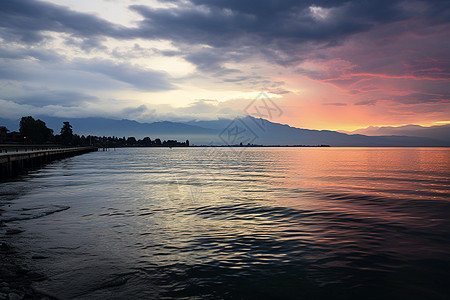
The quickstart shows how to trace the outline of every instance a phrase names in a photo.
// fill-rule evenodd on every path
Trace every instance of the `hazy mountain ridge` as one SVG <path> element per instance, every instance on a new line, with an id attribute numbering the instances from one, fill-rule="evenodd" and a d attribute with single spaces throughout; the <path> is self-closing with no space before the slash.
<path id="1" fill-rule="evenodd" d="M 175 122 L 165 121 L 149 123 L 141 123 L 131 120 L 116 120 L 104 118 L 68 118 L 46 117 L 39 117 L 46 122 L 48 127 L 52 128 L 58 134 L 64 121 L 68 121 L 72 124 L 75 133 L 82 135 L 117 136 L 133 136 L 137 138 L 148 136 L 153 139 L 158 138 L 165 139 L 190 140 L 191 144 L 202 145 L 235 145 L 241 142 L 262 145 L 317 145 L 326 144 L 332 146 L 366 146 L 370 147 L 395 146 L 450 146 L 450 140 L 443 138 L 431 138 L 426 136 L 388 135 L 371 136 L 360 134 L 349 134 L 326 130 L 316 130 L 296 128 L 288 125 L 276 123 L 267 120 L 254 118 L 249 116 L 233 120 L 225 119 L 206 121 Z M 0 125 L 5 125 L 11 130 L 17 130 L 19 121 L 0 119 Z M 239 134 L 235 135 L 238 130 Z M 446 128 L 446 126 L 438 126 Z"/>
<path id="2" fill-rule="evenodd" d="M 314 145 L 327 144 L 333 146 L 446 146 L 450 146 L 450 142 L 447 142 L 429 138 L 423 137 L 395 136 L 369 136 L 357 134 L 351 135 L 328 130 L 314 130 L 297 128 L 286 125 L 271 122 L 266 120 L 260 121 L 266 126 L 258 132 L 262 133 L 258 138 L 256 143 L 267 144 L 274 144 L 275 140 L 278 144 L 287 145 L 297 144 L 308 145 Z M 256 120 L 250 116 L 243 119 Z M 249 124 L 256 122 L 246 122 Z M 254 125 L 252 128 L 256 128 Z"/>
<path id="3" fill-rule="evenodd" d="M 439 125 L 427 127 L 422 126 L 418 125 L 408 125 L 396 127 L 392 126 L 385 126 L 381 127 L 371 126 L 367 128 L 355 130 L 347 133 L 352 134 L 361 134 L 371 136 L 378 136 L 399 135 L 403 136 L 426 137 L 445 141 L 450 142 L 450 124 L 445 125 Z"/>

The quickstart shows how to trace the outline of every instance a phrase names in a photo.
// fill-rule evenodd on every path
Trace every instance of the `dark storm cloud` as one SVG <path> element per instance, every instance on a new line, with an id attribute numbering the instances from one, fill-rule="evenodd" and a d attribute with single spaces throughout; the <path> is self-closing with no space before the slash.
<path id="1" fill-rule="evenodd" d="M 2 37 L 6 39 L 20 37 L 23 41 L 34 42 L 44 38 L 42 31 L 65 32 L 83 39 L 78 46 L 87 50 L 94 47 L 101 47 L 101 37 L 109 36 L 120 39 L 143 38 L 170 40 L 184 46 L 184 53 L 189 61 L 197 64 L 201 69 L 206 70 L 208 64 L 210 69 L 220 70 L 219 64 L 226 59 L 233 59 L 234 57 L 219 58 L 222 55 L 229 54 L 234 51 L 243 53 L 248 56 L 259 52 L 281 64 L 288 64 L 311 56 L 312 47 L 308 43 L 326 47 L 338 45 L 342 40 L 356 33 L 367 31 L 378 25 L 416 18 L 420 18 L 435 22 L 445 22 L 449 11 L 448 1 L 417 2 L 411 3 L 396 0 L 384 1 L 345 1 L 329 0 L 307 1 L 282 1 L 264 0 L 260 1 L 214 0 L 171 1 L 178 4 L 177 8 L 163 9 L 155 9 L 142 5 L 134 5 L 129 8 L 141 15 L 144 19 L 138 23 L 138 28 L 128 28 L 114 24 L 90 14 L 76 12 L 64 7 L 40 1 L 22 0 L 1 0 L 0 5 L 0 25 L 3 29 Z M 212 46 L 216 51 L 215 56 L 203 55 L 203 61 L 196 50 L 188 46 L 194 44 L 204 44 Z"/>
<path id="2" fill-rule="evenodd" d="M 153 8 L 143 5 L 134 5 L 129 8 L 143 17 L 136 28 L 129 28 L 109 22 L 94 15 L 73 11 L 68 8 L 43 1 L 21 0 L 0 0 L 0 36 L 5 42 L 18 41 L 22 48 L 0 48 L 0 78 L 22 81 L 42 79 L 45 83 L 54 82 L 59 85 L 63 81 L 86 87 L 90 83 L 97 85 L 92 79 L 104 82 L 100 89 L 110 88 L 119 81 L 141 90 L 158 91 L 172 89 L 171 78 L 165 73 L 141 68 L 124 62 L 135 55 L 150 56 L 155 54 L 181 57 L 197 66 L 198 75 L 228 82 L 259 88 L 266 78 L 247 70 L 237 70 L 239 63 L 248 62 L 246 66 L 263 61 L 284 66 L 292 66 L 304 61 L 315 61 L 325 68 L 304 69 L 298 66 L 298 72 L 307 77 L 346 88 L 354 95 L 379 89 L 377 83 L 383 79 L 389 82 L 394 77 L 432 80 L 449 79 L 448 41 L 442 38 L 449 29 L 450 1 L 403 1 L 397 0 L 367 1 L 351 0 L 347 1 L 327 0 L 308 1 L 289 0 L 281 1 L 207 0 L 171 1 L 178 5 L 171 9 Z M 94 49 L 121 60 L 122 64 L 104 59 L 69 59 L 51 50 L 38 49 L 50 38 L 46 32 L 66 33 L 64 42 L 88 52 Z M 109 53 L 103 42 L 108 36 L 123 41 L 137 38 L 172 41 L 178 50 L 137 49 L 135 53 L 115 51 Z M 436 95 L 426 92 L 424 88 L 417 88 L 418 94 L 383 98 L 402 103 L 448 103 L 448 94 L 443 93 L 446 89 L 439 87 Z M 373 105 L 371 101 L 360 101 L 354 105 Z M 330 103 L 326 105 L 345 105 L 345 103 Z M 31 63 L 24 61 L 32 57 Z M 33 48 L 29 45 L 39 45 Z M 270 87 L 270 82 L 265 87 Z"/>
<path id="3" fill-rule="evenodd" d="M 0 3 L 0 27 L 3 28 L 2 37 L 9 40 L 19 37 L 23 42 L 37 42 L 44 38 L 42 31 L 64 32 L 85 38 L 100 36 L 106 36 L 125 37 L 127 32 L 126 28 L 111 23 L 91 15 L 73 11 L 61 6 L 40 1 L 26 0 L 2 0 Z"/>
<path id="4" fill-rule="evenodd" d="M 419 9 L 414 10 L 414 3 L 406 5 L 404 1 L 393 0 L 387 1 L 339 1 L 335 0 L 301 1 L 294 0 L 282 1 L 264 0 L 260 1 L 222 0 L 193 0 L 189 2 L 171 1 L 177 3 L 179 7 L 168 9 L 155 9 L 142 5 L 134 5 L 129 7 L 144 17 L 136 30 L 114 24 L 90 14 L 75 12 L 65 7 L 40 1 L 24 0 L 1 0 L 0 5 L 0 26 L 5 29 L 4 35 L 15 34 L 28 41 L 36 41 L 42 38 L 41 31 L 65 32 L 86 38 L 104 36 L 126 39 L 136 37 L 166 39 L 189 44 L 202 43 L 217 47 L 226 47 L 239 46 L 243 44 L 281 46 L 293 45 L 310 41 L 335 45 L 341 39 L 355 33 L 365 31 L 377 25 L 412 18 L 424 18 L 434 22 L 446 22 L 450 11 L 448 1 L 417 2 L 416 6 L 424 6 Z M 313 10 L 317 11 L 315 16 Z"/>
<path id="5" fill-rule="evenodd" d="M 184 57 L 186 60 L 196 65 L 199 70 L 216 73 L 216 75 L 227 75 L 227 74 L 239 72 L 239 71 L 235 69 L 231 69 L 223 67 L 222 64 L 228 61 L 233 61 L 240 60 L 239 55 L 234 53 L 223 53 L 212 48 L 208 48 L 204 49 L 201 49 L 187 53 Z"/>
<path id="6" fill-rule="evenodd" d="M 25 96 L 12 98 L 6 97 L 4 99 L 20 104 L 27 104 L 32 105 L 38 107 L 42 107 L 50 105 L 67 106 L 72 106 L 81 104 L 84 102 L 94 102 L 98 100 L 98 98 L 81 93 L 72 91 L 35 91 L 30 95 Z"/>
<path id="7" fill-rule="evenodd" d="M 70 61 L 61 56 L 55 57 L 49 61 L 30 62 L 23 59 L 0 59 L 0 79 L 8 80 L 36 82 L 45 82 L 46 85 L 69 85 L 95 89 L 102 88 L 114 89 L 118 82 L 124 83 L 140 90 L 153 92 L 173 89 L 174 87 L 170 82 L 169 76 L 164 72 L 149 70 L 127 63 L 117 63 L 111 60 L 93 59 L 77 59 Z M 23 52 L 16 54 L 20 57 L 31 57 L 32 52 L 25 50 Z M 37 52 L 36 56 L 45 56 L 45 51 L 43 52 Z"/>
<path id="8" fill-rule="evenodd" d="M 166 73 L 152 70 L 144 70 L 135 65 L 120 63 L 115 63 L 109 60 L 102 60 L 90 59 L 88 60 L 80 59 L 75 61 L 74 62 L 74 66 L 83 71 L 101 74 L 115 80 L 127 83 L 141 90 L 158 91 L 173 89 L 173 86 L 169 83 Z"/>
<path id="9" fill-rule="evenodd" d="M 327 43 L 333 46 L 340 39 L 354 33 L 365 31 L 378 24 L 396 21 L 410 17 L 399 5 L 400 1 L 297 1 L 281 1 L 265 0 L 256 2 L 252 1 L 212 1 L 192 0 L 193 5 L 180 4 L 179 8 L 169 9 L 154 9 L 141 5 L 130 6 L 132 9 L 142 15 L 144 19 L 140 24 L 137 34 L 141 36 L 150 38 L 163 37 L 188 43 L 202 43 L 218 47 L 227 47 L 243 43 L 268 44 L 273 45 L 284 40 L 291 44 L 302 43 L 310 41 Z M 313 15 L 314 6 L 319 13 Z M 324 17 L 319 17 L 322 12 Z"/>
<path id="10" fill-rule="evenodd" d="M 25 59 L 34 58 L 40 61 L 50 62 L 61 61 L 63 57 L 56 52 L 57 51 L 47 49 L 31 48 L 23 48 L 5 47 L 0 45 L 0 58 L 7 59 Z"/>
<path id="11" fill-rule="evenodd" d="M 335 0 L 315 1 L 275 1 L 271 0 L 253 1 L 231 0 L 192 0 L 191 2 L 181 1 L 171 1 L 178 4 L 178 8 L 164 9 L 155 9 L 140 5 L 129 7 L 144 18 L 132 34 L 145 38 L 160 38 L 172 40 L 184 51 L 184 58 L 193 63 L 202 71 L 220 74 L 227 71 L 223 66 L 224 62 L 238 62 L 245 58 L 259 56 L 272 63 L 284 66 L 291 66 L 308 59 L 331 59 L 326 49 L 341 45 L 347 40 L 357 34 L 365 34 L 386 25 L 390 25 L 389 36 L 393 40 L 408 33 L 408 22 L 420 22 L 420 26 L 425 27 L 447 22 L 450 9 L 447 1 L 419 1 L 413 2 L 393 0 L 387 1 L 339 1 Z M 389 60 L 390 55 L 378 53 L 373 60 L 373 68 L 378 68 L 377 62 L 381 60 Z M 374 38 L 378 46 L 390 43 L 385 31 L 382 36 Z M 188 46 L 194 44 L 204 44 L 212 47 L 201 50 Z M 324 74 L 315 74 L 320 77 Z M 391 59 L 397 60 L 397 56 Z"/>

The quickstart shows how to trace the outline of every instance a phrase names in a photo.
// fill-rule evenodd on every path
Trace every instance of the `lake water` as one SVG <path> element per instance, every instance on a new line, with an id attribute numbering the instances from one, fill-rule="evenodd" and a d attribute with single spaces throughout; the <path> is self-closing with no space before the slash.
<path id="1" fill-rule="evenodd" d="M 448 299 L 450 292 L 450 149 L 439 148 L 127 148 L 86 154 L 55 162 L 10 182 L 0 183 L 0 202 L 5 210 L 0 218 L 7 223 L 0 231 L 13 228 L 25 230 L 20 234 L 5 237 L 18 249 L 18 256 L 31 269 L 44 275 L 33 286 L 61 299 L 140 299 L 144 298 L 251 299 Z"/>

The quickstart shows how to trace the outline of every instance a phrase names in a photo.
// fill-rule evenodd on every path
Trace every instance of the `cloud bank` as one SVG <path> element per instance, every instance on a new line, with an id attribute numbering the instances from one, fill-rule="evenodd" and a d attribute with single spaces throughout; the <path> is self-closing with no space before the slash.
<path id="1" fill-rule="evenodd" d="M 305 108 L 307 104 L 319 119 L 330 109 L 345 109 L 348 114 L 367 114 L 372 122 L 404 122 L 416 119 L 418 123 L 448 120 L 450 108 L 450 60 L 449 56 L 450 8 L 448 1 L 334 1 L 282 1 L 192 0 L 155 2 L 150 4 L 146 1 L 98 1 L 125 15 L 135 16 L 128 22 L 113 22 L 99 9 L 93 12 L 82 11 L 65 0 L 40 1 L 24 0 L 2 0 L 0 6 L 0 99 L 25 114 L 26 110 L 45 109 L 41 112 L 53 115 L 63 112 L 75 116 L 96 106 L 98 114 L 122 113 L 133 118 L 161 118 L 178 119 L 187 117 L 208 119 L 231 113 L 239 114 L 232 99 L 237 99 L 239 94 L 264 90 L 280 95 L 279 106 Z M 291 113 L 288 123 L 299 122 Z M 214 109 L 204 110 L 210 103 L 214 102 Z M 315 124 L 301 124 L 311 127 Z"/>

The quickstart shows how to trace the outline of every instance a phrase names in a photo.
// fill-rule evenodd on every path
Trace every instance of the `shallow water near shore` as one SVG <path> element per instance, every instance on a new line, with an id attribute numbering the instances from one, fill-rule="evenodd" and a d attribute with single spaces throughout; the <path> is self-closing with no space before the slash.
<path id="1" fill-rule="evenodd" d="M 447 299 L 450 295 L 448 284 L 450 271 L 450 148 L 124 148 L 102 152 L 89 153 L 55 162 L 10 182 L 0 183 L 1 218 L 6 226 L 0 228 L 1 235 L 12 229 L 24 230 L 19 234 L 5 235 L 4 239 L 16 247 L 18 257 L 31 269 L 44 275 L 32 285 L 47 294 L 63 299 L 122 299 L 126 298 L 273 299 Z"/>

